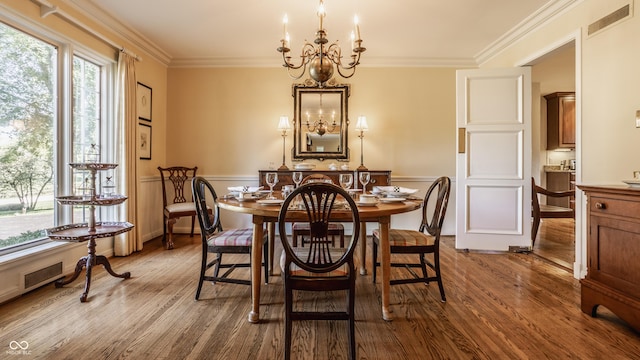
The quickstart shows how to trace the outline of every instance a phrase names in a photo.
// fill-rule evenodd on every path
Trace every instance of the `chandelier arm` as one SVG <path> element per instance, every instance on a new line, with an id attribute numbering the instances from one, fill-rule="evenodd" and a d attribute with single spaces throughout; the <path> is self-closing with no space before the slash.
<path id="1" fill-rule="evenodd" d="M 303 47 L 300 55 L 301 61 L 299 65 L 294 65 L 290 60 L 290 56 L 286 56 L 287 52 L 282 52 L 283 59 L 284 63 L 283 66 L 289 68 L 287 69 L 296 70 L 305 67 L 307 63 L 311 60 L 315 53 L 315 49 L 313 45 L 307 42 Z"/>
<path id="2" fill-rule="evenodd" d="M 333 63 L 339 66 L 342 66 L 341 59 L 342 55 L 341 54 L 341 49 L 338 44 L 337 42 L 332 44 L 327 48 L 326 54 L 325 56 L 330 59 Z"/>
<path id="3" fill-rule="evenodd" d="M 356 70 L 355 65 L 347 67 L 337 66 L 336 67 L 338 72 L 340 76 L 344 78 L 348 78 L 352 77 L 355 73 Z M 351 71 L 350 74 L 343 73 L 343 70 L 346 71 L 350 70 Z"/>
<path id="4" fill-rule="evenodd" d="M 341 77 L 346 78 L 352 77 L 355 73 L 355 67 L 359 64 L 360 52 L 352 51 L 351 57 L 355 59 L 347 66 L 343 65 L 342 60 L 341 49 L 337 43 L 332 43 L 327 52 L 327 56 L 335 65 L 336 63 L 336 68 Z M 350 73 L 347 73 L 348 70 L 351 70 Z"/>

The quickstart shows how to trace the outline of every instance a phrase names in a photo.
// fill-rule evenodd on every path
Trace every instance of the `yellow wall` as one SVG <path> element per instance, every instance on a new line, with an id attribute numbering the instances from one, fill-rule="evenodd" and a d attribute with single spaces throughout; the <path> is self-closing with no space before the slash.
<path id="1" fill-rule="evenodd" d="M 491 67 L 513 66 L 577 31 L 582 44 L 578 56 L 582 65 L 578 91 L 581 108 L 581 133 L 582 149 L 578 155 L 581 159 L 580 175 L 584 183 L 617 183 L 623 185 L 619 180 L 631 178 L 632 171 L 640 168 L 640 161 L 635 160 L 640 150 L 640 129 L 635 128 L 635 112 L 640 109 L 640 84 L 636 79 L 640 78 L 640 67 L 637 60 L 640 56 L 640 47 L 637 40 L 640 36 L 640 19 L 637 14 L 591 36 L 587 36 L 586 29 L 588 25 L 614 11 L 630 1 L 620 0 L 585 0 L 577 5 L 571 11 L 548 23 L 518 42 L 482 66 Z"/>
<path id="2" fill-rule="evenodd" d="M 293 119 L 292 81 L 284 69 L 278 68 L 169 68 L 168 85 L 167 165 L 184 164 L 198 165 L 204 175 L 257 175 L 257 170 L 280 165 L 282 161 L 282 138 L 277 128 L 279 116 L 286 115 Z M 360 162 L 360 140 L 353 129 L 358 115 L 366 115 L 370 130 L 364 134 L 364 163 L 370 169 L 391 169 L 394 176 L 455 176 L 455 68 L 359 68 L 354 78 L 339 80 L 352 86 L 348 113 L 351 124 L 348 137 L 351 154 L 350 168 L 356 168 Z M 290 149 L 293 139 L 290 132 L 287 137 L 287 165 L 291 167 Z M 318 162 L 318 168 L 326 168 L 331 161 Z"/>

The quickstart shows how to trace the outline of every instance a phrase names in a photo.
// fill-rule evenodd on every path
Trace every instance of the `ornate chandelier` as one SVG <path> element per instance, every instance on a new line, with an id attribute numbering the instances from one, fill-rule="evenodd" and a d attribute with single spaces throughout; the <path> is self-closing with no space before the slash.
<path id="1" fill-rule="evenodd" d="M 322 106 L 322 94 L 320 94 L 320 107 L 318 113 L 318 119 L 311 124 L 310 119 L 310 114 L 307 110 L 306 115 L 306 122 L 305 124 L 309 132 L 315 132 L 321 136 L 327 132 L 331 133 L 335 130 L 338 125 L 335 120 L 335 109 L 331 114 L 332 120 L 331 124 L 324 120 L 324 116 Z"/>
<path id="2" fill-rule="evenodd" d="M 362 45 L 357 15 L 354 19 L 355 27 L 355 32 L 351 33 L 352 48 L 350 56 L 351 60 L 347 65 L 343 64 L 343 58 L 341 49 L 337 42 L 327 45 L 326 31 L 323 27 L 323 22 L 325 15 L 325 11 L 323 0 L 320 1 L 317 14 L 319 18 L 319 26 L 313 45 L 306 40 L 301 52 L 301 61 L 299 65 L 294 65 L 291 61 L 289 42 L 289 35 L 287 31 L 287 27 L 288 19 L 286 15 L 283 20 L 284 26 L 283 38 L 281 41 L 281 46 L 277 48 L 277 51 L 282 53 L 284 63 L 283 66 L 287 68 L 289 75 L 294 79 L 300 79 L 306 72 L 307 65 L 309 65 L 309 74 L 311 78 L 317 82 L 319 86 L 324 86 L 326 82 L 332 78 L 334 71 L 334 65 L 340 75 L 344 78 L 348 78 L 354 75 L 356 66 L 358 65 L 361 53 L 367 50 Z"/>

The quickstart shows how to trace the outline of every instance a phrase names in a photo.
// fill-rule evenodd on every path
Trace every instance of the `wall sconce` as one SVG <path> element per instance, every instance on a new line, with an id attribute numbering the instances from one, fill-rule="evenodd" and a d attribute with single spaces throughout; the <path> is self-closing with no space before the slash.
<path id="1" fill-rule="evenodd" d="M 289 120 L 287 116 L 281 116 L 279 122 L 278 126 L 278 130 L 282 131 L 283 144 L 282 165 L 277 169 L 280 170 L 288 170 L 288 168 L 285 163 L 285 154 L 286 132 L 291 128 L 290 125 Z"/>
<path id="2" fill-rule="evenodd" d="M 363 144 L 364 132 L 368 130 L 368 126 L 366 116 L 360 115 L 357 120 L 357 122 L 355 126 L 355 130 L 360 132 L 359 133 L 358 137 L 360 138 L 361 146 L 361 163 L 357 170 L 367 170 L 363 163 Z"/>

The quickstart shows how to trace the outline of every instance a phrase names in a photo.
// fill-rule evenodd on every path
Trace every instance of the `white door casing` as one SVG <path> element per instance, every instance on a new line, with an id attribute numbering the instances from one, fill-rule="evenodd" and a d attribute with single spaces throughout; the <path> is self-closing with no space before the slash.
<path id="1" fill-rule="evenodd" d="M 531 70 L 527 67 L 504 69 L 478 69 L 458 71 L 456 88 L 458 141 L 456 192 L 456 249 L 507 251 L 512 247 L 521 249 L 530 247 L 531 215 Z"/>

